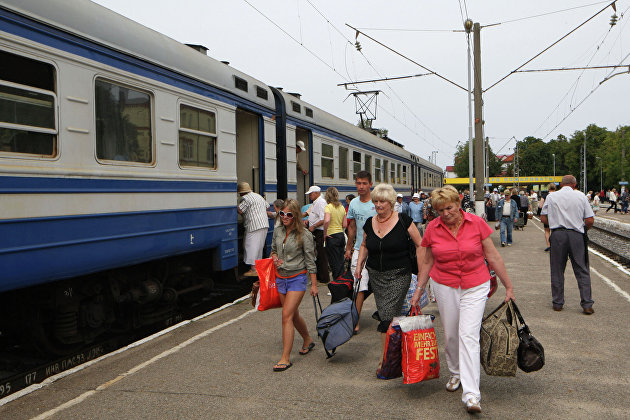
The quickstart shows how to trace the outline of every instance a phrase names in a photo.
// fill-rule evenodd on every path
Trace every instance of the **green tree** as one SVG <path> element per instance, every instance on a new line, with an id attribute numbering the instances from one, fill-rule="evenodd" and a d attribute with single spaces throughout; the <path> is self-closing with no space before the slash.
<path id="1" fill-rule="evenodd" d="M 461 143 L 457 146 L 457 151 L 454 158 L 454 170 L 458 177 L 469 177 L 469 142 Z M 501 161 L 496 156 L 490 147 L 488 147 L 489 167 L 489 176 L 497 176 L 501 174 Z"/>

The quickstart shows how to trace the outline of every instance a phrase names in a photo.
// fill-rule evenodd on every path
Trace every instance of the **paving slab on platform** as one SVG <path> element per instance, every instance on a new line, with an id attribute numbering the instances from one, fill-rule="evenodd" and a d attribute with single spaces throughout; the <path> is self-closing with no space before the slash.
<path id="1" fill-rule="evenodd" d="M 423 383 L 403 386 L 402 379 L 376 380 L 375 372 L 380 354 L 380 341 L 375 322 L 370 316 L 375 309 L 373 297 L 366 302 L 361 320 L 361 333 L 339 348 L 336 356 L 327 360 L 320 341 L 309 355 L 296 354 L 301 345 L 297 333 L 292 359 L 293 367 L 282 373 L 271 372 L 281 353 L 280 311 L 252 312 L 247 302 L 240 303 L 124 353 L 119 354 L 0 407 L 0 419 L 29 419 L 55 408 L 52 419 L 106 419 L 309 418 L 460 418 L 466 416 L 459 391 L 450 394 L 444 387 L 448 377 L 440 316 L 434 303 L 424 310 L 435 314 L 441 365 L 441 378 Z M 627 400 L 630 366 L 628 351 L 630 340 L 625 330 L 625 320 L 630 319 L 630 300 L 611 287 L 610 282 L 625 292 L 630 292 L 630 277 L 598 257 L 591 254 L 593 292 L 595 315 L 582 315 L 576 281 L 568 264 L 565 289 L 566 303 L 563 312 L 554 312 L 551 306 L 548 253 L 544 252 L 545 243 L 541 224 L 534 219 L 521 231 L 514 232 L 514 247 L 499 248 L 514 283 L 517 302 L 532 331 L 545 347 L 547 364 L 541 371 L 527 374 L 519 371 L 514 378 L 489 377 L 482 372 L 481 385 L 483 413 L 477 417 L 493 418 L 627 418 Z M 313 335 L 315 322 L 311 297 L 305 297 L 300 309 Z M 500 304 L 505 290 L 501 287 L 487 303 L 486 313 Z M 325 287 L 320 287 L 321 298 L 328 303 Z M 493 235 L 495 246 L 499 243 L 497 230 Z"/>

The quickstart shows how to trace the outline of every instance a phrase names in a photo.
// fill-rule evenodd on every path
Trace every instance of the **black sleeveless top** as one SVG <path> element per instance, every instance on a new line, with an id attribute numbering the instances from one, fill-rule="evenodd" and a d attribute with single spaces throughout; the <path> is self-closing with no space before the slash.
<path id="1" fill-rule="evenodd" d="M 394 269 L 406 268 L 411 273 L 411 262 L 409 254 L 409 249 L 407 231 L 410 225 L 413 221 L 410 217 L 403 213 L 398 213 L 399 220 L 391 230 L 383 238 L 379 238 L 374 231 L 372 225 L 372 217 L 368 218 L 365 223 L 363 228 L 365 233 L 366 246 L 368 251 L 367 267 L 379 271 L 386 271 Z"/>

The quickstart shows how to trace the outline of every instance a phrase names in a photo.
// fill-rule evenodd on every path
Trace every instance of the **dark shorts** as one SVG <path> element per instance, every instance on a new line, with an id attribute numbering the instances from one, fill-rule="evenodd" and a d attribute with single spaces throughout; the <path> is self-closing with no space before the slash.
<path id="1" fill-rule="evenodd" d="M 302 292 L 306 291 L 308 277 L 306 273 L 302 273 L 292 277 L 284 278 L 276 277 L 276 286 L 279 293 L 285 294 L 289 291 L 293 291 Z"/>

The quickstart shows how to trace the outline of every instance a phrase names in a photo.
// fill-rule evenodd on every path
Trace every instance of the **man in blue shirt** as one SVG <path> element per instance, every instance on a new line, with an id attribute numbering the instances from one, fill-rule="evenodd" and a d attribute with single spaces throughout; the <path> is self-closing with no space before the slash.
<path id="1" fill-rule="evenodd" d="M 348 240 L 346 246 L 345 259 L 351 261 L 351 272 L 354 273 L 356 268 L 360 246 L 363 240 L 363 227 L 367 219 L 376 215 L 374 204 L 371 199 L 372 178 L 370 173 L 366 171 L 361 171 L 356 174 L 355 180 L 358 196 L 351 201 L 347 213 L 348 223 L 347 228 Z M 367 270 L 364 266 L 362 273 L 362 277 L 360 281 L 356 302 L 357 311 L 360 317 L 362 307 L 368 287 L 369 278 Z M 355 334 L 359 329 L 359 323 L 355 329 Z"/>
<path id="2" fill-rule="evenodd" d="M 412 201 L 410 202 L 408 207 L 409 211 L 408 215 L 412 218 L 422 236 L 423 232 L 423 203 L 420 199 L 420 195 L 418 193 L 414 193 L 412 197 Z"/>

